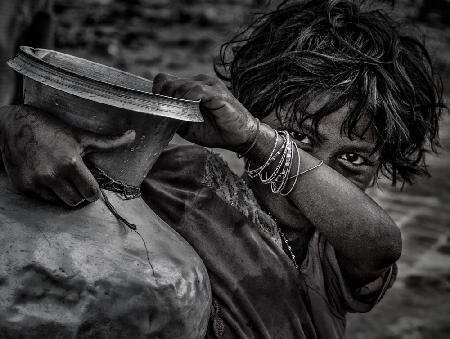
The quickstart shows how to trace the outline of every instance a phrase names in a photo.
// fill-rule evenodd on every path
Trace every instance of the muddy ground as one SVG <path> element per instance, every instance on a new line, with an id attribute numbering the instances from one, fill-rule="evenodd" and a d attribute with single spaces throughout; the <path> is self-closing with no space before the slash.
<path id="1" fill-rule="evenodd" d="M 151 78 L 160 71 L 178 75 L 193 75 L 199 73 L 213 74 L 212 61 L 221 43 L 225 41 L 256 12 L 262 10 L 264 1 L 250 0 L 180 0 L 176 1 L 162 0 L 56 0 L 56 11 L 58 18 L 56 45 L 59 50 L 108 64 Z M 386 338 L 393 339 L 450 338 L 450 156 L 448 152 L 450 145 L 450 133 L 449 120 L 445 119 L 441 133 L 443 148 L 439 157 L 429 156 L 432 178 L 419 180 L 415 186 L 405 188 L 402 193 L 383 183 L 370 194 L 386 208 L 402 229 L 404 241 L 404 250 L 399 265 L 400 271 L 397 283 L 377 308 L 368 314 L 350 316 L 347 339 L 365 339 Z M 450 88 L 450 1 L 444 0 L 423 2 L 418 0 L 402 0 L 394 13 L 408 23 L 414 22 L 417 31 L 423 35 L 446 85 Z M 239 169 L 239 163 L 229 153 L 224 155 L 235 168 Z"/>

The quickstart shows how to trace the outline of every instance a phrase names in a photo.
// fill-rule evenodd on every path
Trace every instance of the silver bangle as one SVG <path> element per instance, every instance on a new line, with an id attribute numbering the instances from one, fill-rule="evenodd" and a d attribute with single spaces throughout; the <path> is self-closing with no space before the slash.
<path id="1" fill-rule="evenodd" d="M 294 181 L 288 191 L 284 193 L 280 191 L 280 195 L 285 196 L 289 195 L 293 190 L 296 185 L 298 179 L 300 168 L 301 162 L 301 158 L 299 150 L 297 145 L 294 141 L 294 146 L 296 149 L 296 151 L 298 159 L 296 175 L 293 176 L 293 177 L 289 177 L 289 180 L 293 178 L 294 177 Z"/>
<path id="2" fill-rule="evenodd" d="M 302 172 L 290 177 L 289 179 L 294 179 L 292 178 L 298 177 L 305 174 L 306 173 L 315 169 L 319 167 L 324 163 L 323 160 L 320 160 L 320 162 L 314 166 L 306 170 L 305 170 Z"/>
<path id="3" fill-rule="evenodd" d="M 247 163 L 246 170 L 250 178 L 254 178 L 260 174 L 276 157 L 274 156 L 275 150 L 276 152 L 279 137 L 279 133 L 275 130 L 276 136 L 274 146 L 267 161 L 261 166 L 253 170 L 250 169 L 251 162 L 250 161 Z"/>
<path id="4" fill-rule="evenodd" d="M 285 133 L 284 134 L 283 131 L 280 133 L 283 140 L 283 141 L 282 145 L 273 157 L 273 160 L 269 163 L 271 163 L 281 154 L 282 154 L 281 158 L 271 175 L 267 178 L 267 173 L 264 179 L 262 170 L 259 177 L 263 184 L 267 184 L 272 182 L 276 177 L 283 163 L 286 156 L 286 146 L 288 142 L 288 138 Z"/>
<path id="5" fill-rule="evenodd" d="M 272 181 L 271 186 L 271 191 L 276 194 L 281 192 L 284 188 L 288 180 L 292 165 L 293 153 L 293 143 L 288 134 L 286 149 L 285 154 L 286 152 L 286 156 L 284 160 L 283 159 L 284 164 L 283 168 L 276 178 Z"/>

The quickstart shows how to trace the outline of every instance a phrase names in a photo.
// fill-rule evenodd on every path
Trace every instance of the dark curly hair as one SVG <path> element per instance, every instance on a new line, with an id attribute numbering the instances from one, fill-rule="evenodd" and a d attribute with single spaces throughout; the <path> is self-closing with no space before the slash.
<path id="1" fill-rule="evenodd" d="M 221 47 L 220 56 L 215 65 L 216 74 L 223 80 L 227 81 L 234 94 L 250 112 L 261 118 L 275 111 L 280 119 L 282 110 L 290 113 L 290 121 L 301 127 L 304 120 L 311 119 L 316 131 L 321 118 L 350 103 L 350 110 L 340 130 L 351 138 L 358 137 L 356 126 L 365 113 L 369 112 L 371 118 L 364 131 L 373 126 L 377 135 L 375 150 L 380 150 L 380 163 L 378 171 L 390 178 L 394 186 L 397 182 L 411 183 L 415 175 L 429 175 L 424 160 L 425 153 L 438 147 L 438 123 L 443 108 L 441 80 L 434 73 L 430 57 L 422 42 L 412 36 L 402 33 L 384 10 L 366 8 L 364 1 L 339 0 L 314 0 L 310 1 L 285 1 L 271 12 L 260 15 L 242 32 Z M 313 99 L 322 94 L 330 95 L 326 105 L 316 112 L 307 114 L 306 109 Z"/>

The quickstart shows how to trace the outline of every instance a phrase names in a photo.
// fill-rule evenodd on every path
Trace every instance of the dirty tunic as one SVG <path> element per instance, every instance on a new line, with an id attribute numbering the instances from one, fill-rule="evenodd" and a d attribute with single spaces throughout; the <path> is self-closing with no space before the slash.
<path id="1" fill-rule="evenodd" d="M 168 148 L 160 157 L 142 187 L 142 195 L 147 204 L 190 243 L 204 261 L 209 274 L 213 296 L 213 303 L 207 338 L 290 338 L 325 339 L 344 338 L 346 312 L 367 312 L 379 301 L 395 278 L 394 269 L 390 269 L 382 278 L 382 283 L 367 286 L 378 285 L 368 298 L 358 298 L 349 288 L 343 278 L 333 248 L 319 232 L 315 232 L 309 242 L 306 256 L 298 271 L 283 249 L 276 222 L 260 208 L 252 192 L 243 180 L 234 174 L 220 157 L 201 147 L 188 145 Z"/>

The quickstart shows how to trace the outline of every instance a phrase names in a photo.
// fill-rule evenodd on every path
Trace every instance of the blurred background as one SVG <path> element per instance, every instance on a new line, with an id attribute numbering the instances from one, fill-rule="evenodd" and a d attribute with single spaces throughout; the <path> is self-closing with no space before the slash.
<path id="1" fill-rule="evenodd" d="M 149 78 L 162 71 L 181 76 L 202 73 L 213 74 L 212 62 L 221 44 L 226 41 L 256 13 L 268 8 L 265 0 L 257 0 L 55 0 L 56 28 L 55 49 L 106 64 Z M 439 155 L 428 155 L 428 161 L 432 178 L 418 180 L 416 184 L 399 191 L 382 182 L 369 192 L 390 214 L 401 228 L 404 242 L 403 254 L 399 264 L 399 277 L 393 288 L 376 308 L 368 314 L 350 316 L 347 334 L 348 339 L 365 339 L 386 338 L 393 339 L 450 338 L 450 156 L 448 152 L 450 145 L 450 126 L 447 113 L 441 124 L 441 141 L 443 147 Z M 446 98 L 450 93 L 450 0 L 399 0 L 393 11 L 393 15 L 416 31 L 425 41 L 446 88 Z M 234 170 L 241 171 L 242 166 L 231 153 L 221 152 Z"/>

